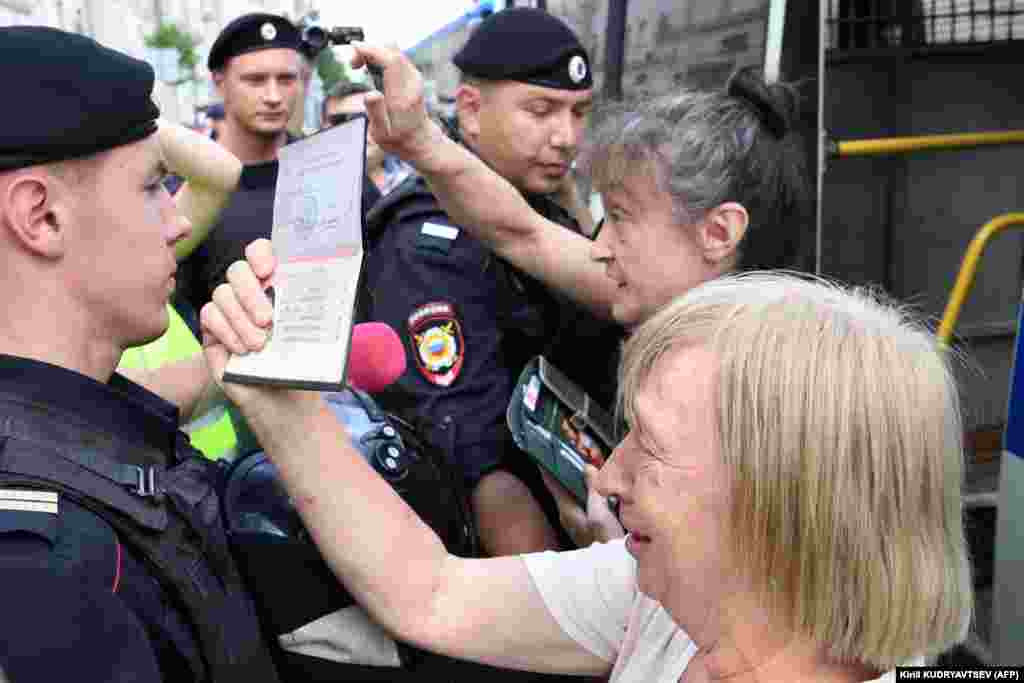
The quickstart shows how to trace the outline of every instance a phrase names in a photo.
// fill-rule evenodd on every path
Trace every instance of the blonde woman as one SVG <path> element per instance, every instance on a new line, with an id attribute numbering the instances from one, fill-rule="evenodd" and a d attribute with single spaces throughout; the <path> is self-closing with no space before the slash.
<path id="1" fill-rule="evenodd" d="M 636 327 L 625 347 L 620 375 L 621 403 L 630 431 L 597 477 L 599 493 L 618 496 L 628 538 L 575 551 L 474 560 L 449 556 L 438 539 L 349 445 L 342 428 L 315 394 L 225 385 L 276 464 L 303 519 L 336 575 L 377 621 L 399 638 L 454 657 L 542 672 L 605 675 L 619 681 L 893 681 L 893 667 L 938 655 L 963 639 L 971 618 L 971 586 L 961 519 L 961 422 L 954 380 L 928 332 L 895 307 L 858 292 L 779 273 L 720 277 L 689 290 Z M 271 307 L 261 289 L 275 265 L 267 242 L 249 246 L 249 262 L 234 264 L 229 286 L 202 314 L 211 366 L 219 377 L 229 352 L 261 348 Z"/>

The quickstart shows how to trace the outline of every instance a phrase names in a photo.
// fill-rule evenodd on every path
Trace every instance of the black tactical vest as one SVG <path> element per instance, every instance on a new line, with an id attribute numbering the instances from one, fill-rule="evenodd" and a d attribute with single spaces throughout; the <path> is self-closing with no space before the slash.
<path id="1" fill-rule="evenodd" d="M 24 402 L 20 397 L 0 394 L 0 487 L 56 491 L 102 519 L 115 530 L 118 540 L 136 557 L 141 558 L 192 625 L 201 654 L 183 652 L 196 681 L 274 683 L 279 680 L 259 628 L 254 609 L 231 554 L 222 525 L 219 495 L 220 468 L 193 449 L 182 432 L 178 432 L 174 461 L 167 464 L 165 454 L 145 447 L 129 447 L 46 407 Z"/>

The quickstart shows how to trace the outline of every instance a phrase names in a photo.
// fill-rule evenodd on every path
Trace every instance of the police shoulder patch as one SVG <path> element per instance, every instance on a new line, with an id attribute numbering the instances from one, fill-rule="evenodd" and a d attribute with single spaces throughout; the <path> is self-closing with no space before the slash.
<path id="1" fill-rule="evenodd" d="M 462 368 L 465 355 L 465 345 L 462 327 L 453 305 L 442 300 L 424 304 L 415 309 L 408 319 L 408 330 L 414 358 L 421 373 L 430 383 L 447 388 L 456 380 Z"/>

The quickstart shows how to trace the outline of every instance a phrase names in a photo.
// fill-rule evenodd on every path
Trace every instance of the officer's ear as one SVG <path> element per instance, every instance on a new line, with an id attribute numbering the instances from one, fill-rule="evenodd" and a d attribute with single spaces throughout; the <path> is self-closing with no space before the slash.
<path id="1" fill-rule="evenodd" d="M 459 85 L 455 94 L 455 103 L 459 124 L 459 130 L 461 135 L 470 141 L 475 141 L 480 135 L 480 115 L 482 107 L 483 93 L 480 87 L 472 83 L 464 82 Z"/>
<path id="2" fill-rule="evenodd" d="M 13 172 L 0 183 L 0 219 L 7 234 L 23 249 L 44 258 L 57 259 L 64 253 L 67 232 L 73 212 L 74 196 L 67 182 L 62 179 L 61 174 L 74 172 L 67 169 L 55 169 L 62 164 L 55 164 L 53 169 L 46 165 L 39 165 Z"/>

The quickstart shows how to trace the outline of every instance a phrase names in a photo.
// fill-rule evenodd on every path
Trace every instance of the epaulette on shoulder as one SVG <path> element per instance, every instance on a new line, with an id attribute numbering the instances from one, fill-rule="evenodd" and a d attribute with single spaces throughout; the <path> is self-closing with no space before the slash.
<path id="1" fill-rule="evenodd" d="M 414 211 L 426 208 L 433 210 L 437 205 L 437 201 L 431 192 L 424 179 L 419 174 L 413 173 L 380 200 L 368 211 L 365 222 L 368 243 L 372 245 L 379 237 L 382 232 L 399 216 L 407 211 Z"/>
<path id="2" fill-rule="evenodd" d="M 57 518 L 60 512 L 60 498 L 58 492 L 53 490 L 37 489 L 0 485 L 0 534 L 17 532 L 40 536 L 47 539 L 51 544 L 55 541 L 57 532 Z"/>

